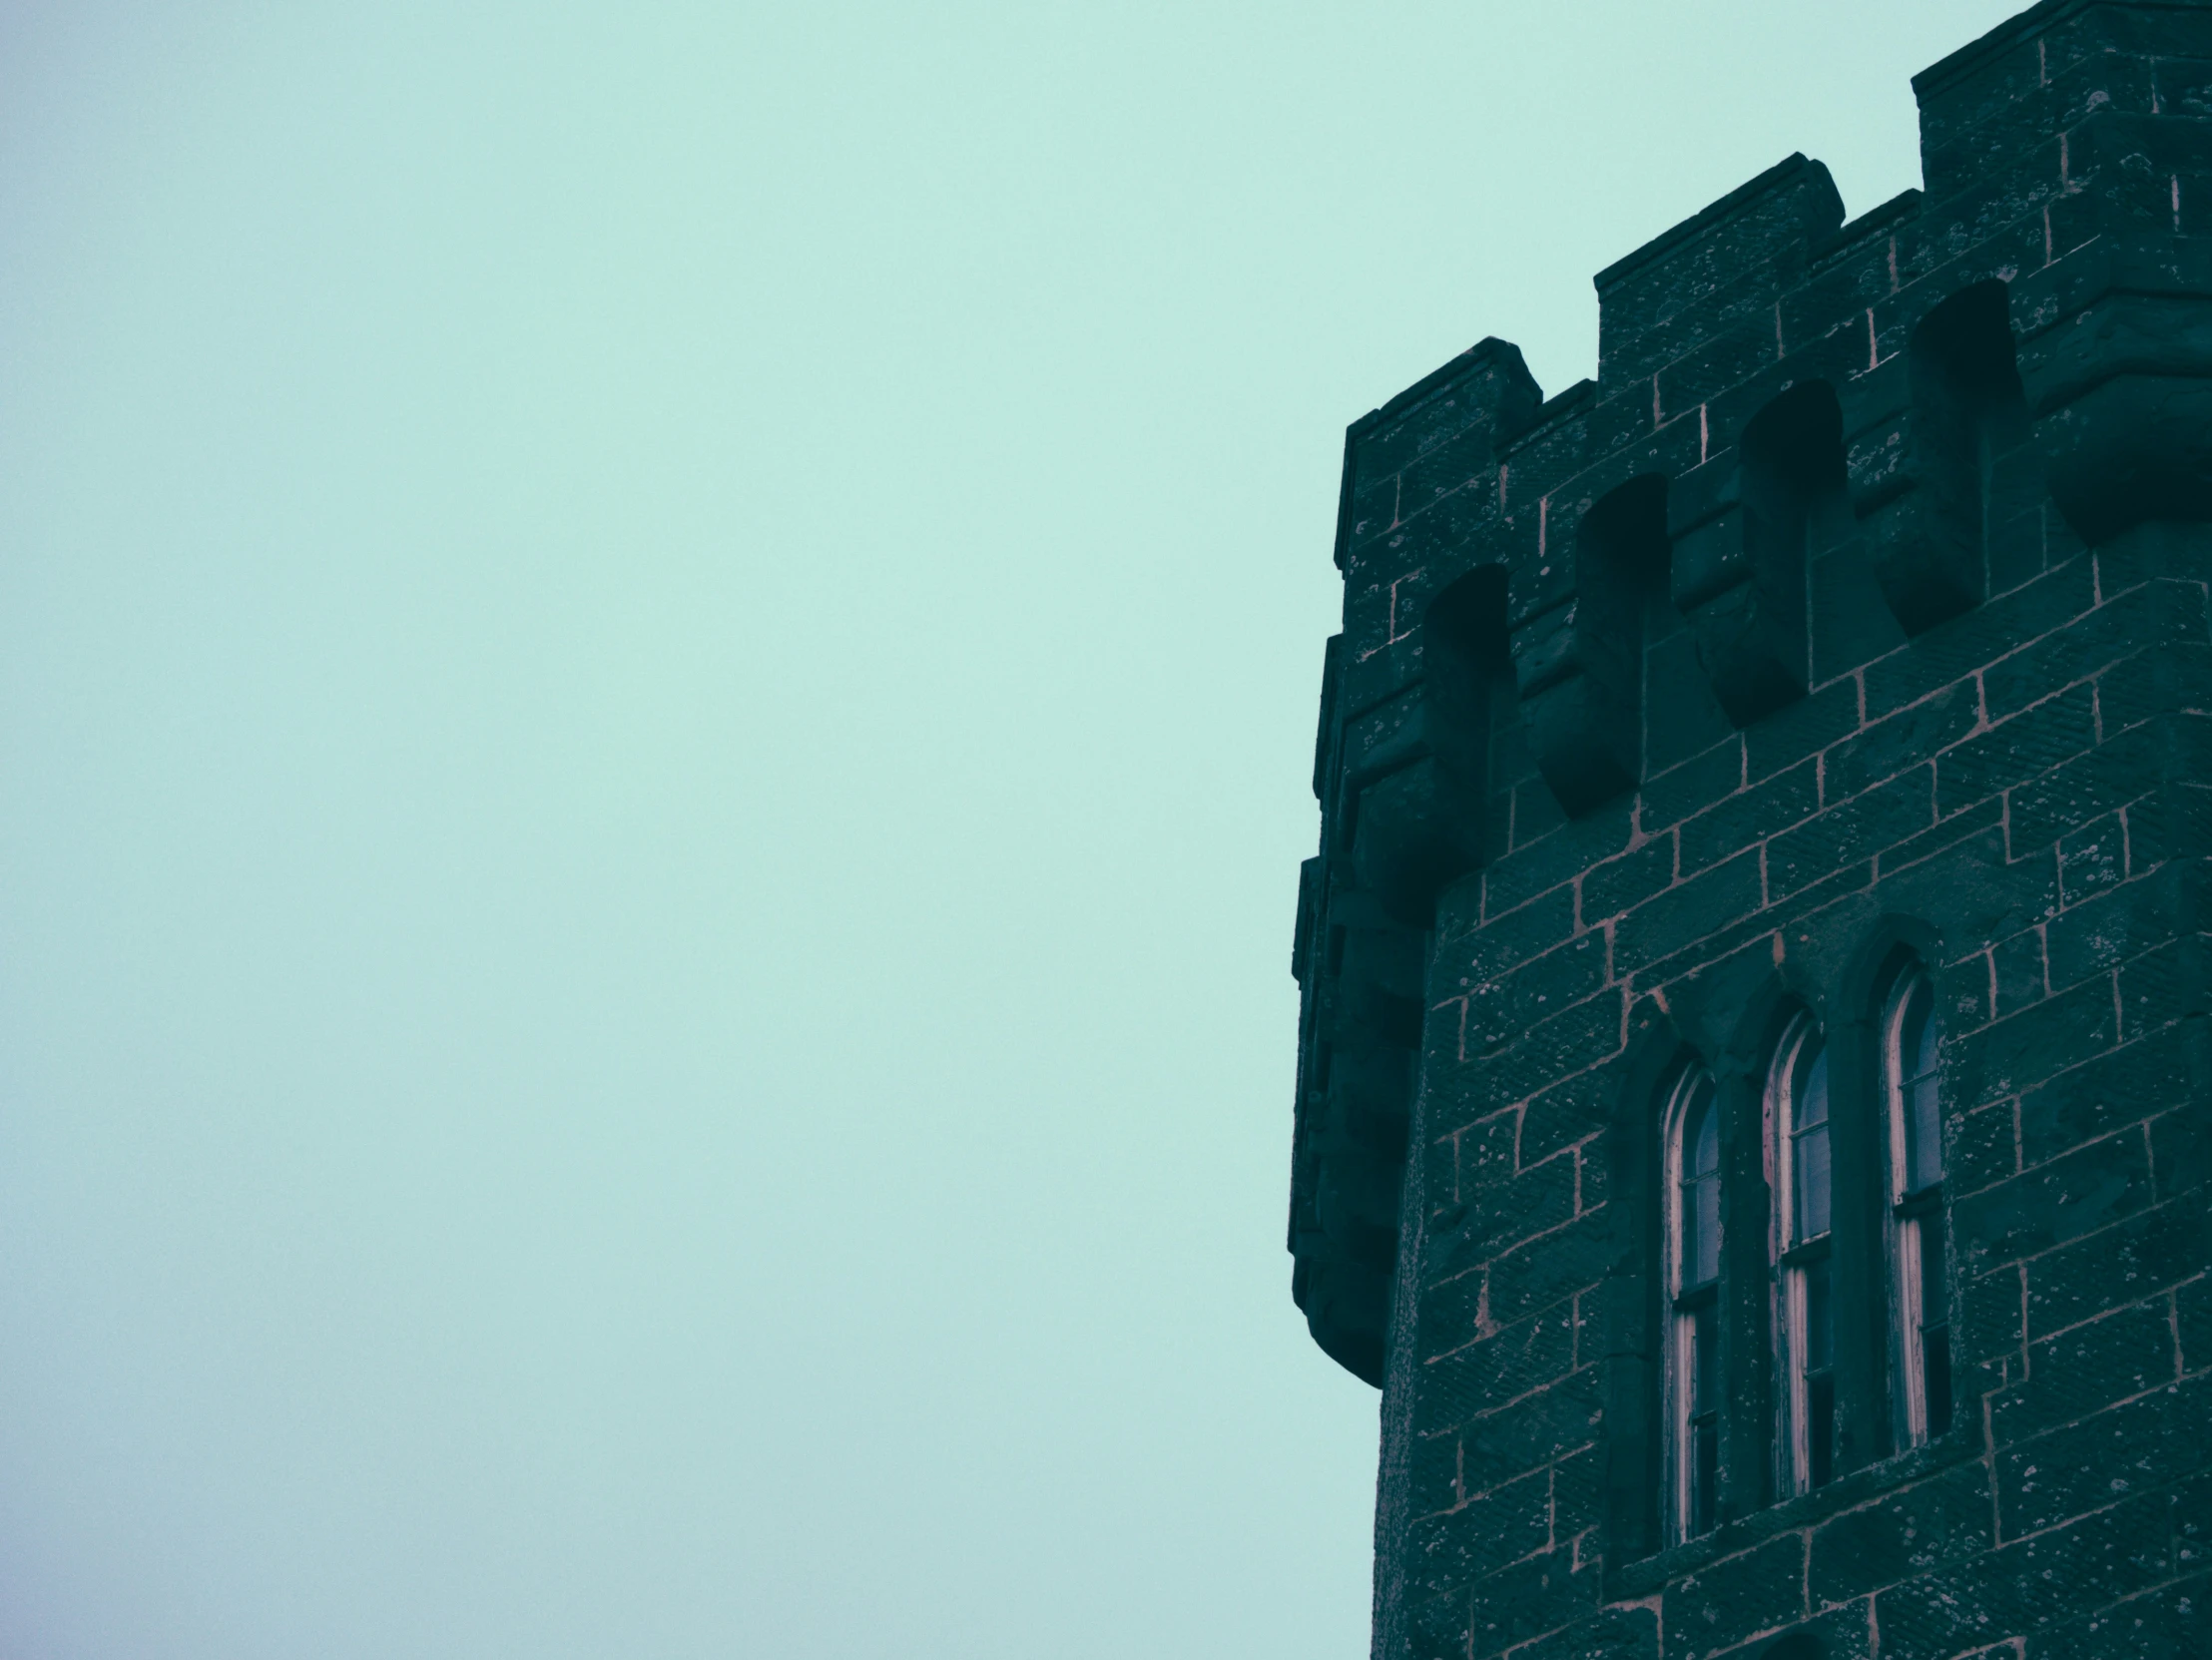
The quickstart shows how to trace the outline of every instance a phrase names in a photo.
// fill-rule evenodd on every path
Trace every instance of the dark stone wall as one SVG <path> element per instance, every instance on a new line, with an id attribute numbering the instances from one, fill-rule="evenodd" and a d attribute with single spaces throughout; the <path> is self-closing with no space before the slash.
<path id="1" fill-rule="evenodd" d="M 1324 841 L 1302 873 L 1294 967 L 1304 991 L 1290 1230 L 1295 1296 L 1323 1350 L 1384 1391 L 1375 1653 L 1423 1659 L 2212 1655 L 2212 4 L 2049 0 L 1919 76 L 1926 186 L 1848 223 L 1824 168 L 1795 156 L 1602 274 L 1599 376 L 1544 401 L 1512 345 L 1488 339 L 1350 428 L 1338 539 L 1345 629 L 1329 643 L 1315 778 Z M 1832 1045 L 1838 1133 L 1838 1478 L 1813 1492 L 1778 1498 L 1758 1092 L 1780 1009 L 1814 1013 Z M 1877 1227 L 1872 1134 L 1880 971 L 1900 945 L 1925 960 L 1939 1001 L 1955 1414 L 1949 1431 L 1901 1450 L 1889 1407 L 1890 1325 Z M 1716 1076 L 1729 1175 L 1719 1526 L 1671 1545 L 1659 1523 L 1656 1092 L 1687 1056 Z"/>

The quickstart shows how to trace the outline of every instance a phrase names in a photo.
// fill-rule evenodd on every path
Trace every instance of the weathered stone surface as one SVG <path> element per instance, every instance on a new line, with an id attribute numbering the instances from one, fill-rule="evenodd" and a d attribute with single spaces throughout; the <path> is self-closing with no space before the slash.
<path id="1" fill-rule="evenodd" d="M 1375 1653 L 1557 1660 L 2192 1653 L 2205 1648 L 2212 1404 L 2212 0 L 2046 0 L 1916 78 L 1927 185 L 1848 223 L 1824 168 L 1795 156 L 1600 275 L 1599 375 L 1545 402 L 1511 344 L 1488 339 L 1350 428 L 1338 533 L 1345 631 L 1329 644 L 1315 773 L 1323 845 L 1302 871 L 1293 965 L 1304 991 L 1290 1230 L 1295 1294 L 1322 1349 L 1386 1393 Z M 1784 1481 L 1762 1090 L 1780 1021 L 1796 1008 L 1827 1033 L 1835 1143 L 1836 1471 L 1810 1492 Z M 1714 1074 L 1723 1145 L 1719 1518 L 1701 1537 L 1662 1524 L 1667 1330 L 1658 1105 L 1687 1063 Z M 1947 1324 L 1954 1411 L 1919 1444 L 1901 1412 L 1880 1024 L 1898 952 L 1925 964 L 1938 1008 L 1944 1168 L 1932 1322 Z"/>

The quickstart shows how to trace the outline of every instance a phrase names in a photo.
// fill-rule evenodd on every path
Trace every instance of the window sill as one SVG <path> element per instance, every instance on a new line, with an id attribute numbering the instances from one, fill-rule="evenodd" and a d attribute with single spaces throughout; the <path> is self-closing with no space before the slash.
<path id="1" fill-rule="evenodd" d="M 1629 1600 L 1656 1594 L 1669 1583 L 1786 1533 L 1804 1530 L 1941 1470 L 1979 1458 L 1982 1450 L 1972 1422 L 1956 1426 L 1938 1439 L 1848 1472 L 1818 1490 L 1790 1497 L 1722 1523 L 1711 1532 L 1616 1566 L 1607 1561 L 1603 1594 L 1608 1601 Z"/>

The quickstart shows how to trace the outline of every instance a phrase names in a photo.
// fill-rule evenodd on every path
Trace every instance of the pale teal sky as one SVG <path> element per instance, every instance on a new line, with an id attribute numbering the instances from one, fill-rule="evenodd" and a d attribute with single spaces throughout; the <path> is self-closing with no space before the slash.
<path id="1" fill-rule="evenodd" d="M 1828 161 L 1854 214 L 1919 181 L 1910 74 L 2015 10 L 2009 3 L 980 6 L 14 3 L 0 10 L 0 1652 L 13 1660 L 763 1656 L 1018 1660 L 1365 1654 L 1376 1397 L 1313 1349 L 1290 1302 L 1283 1239 L 1296 1010 L 1288 959 L 1321 656 L 1339 598 L 1329 552 L 1344 424 L 1486 332 L 1517 339 L 1549 390 L 1592 370 L 1594 271 L 1797 148 Z"/>

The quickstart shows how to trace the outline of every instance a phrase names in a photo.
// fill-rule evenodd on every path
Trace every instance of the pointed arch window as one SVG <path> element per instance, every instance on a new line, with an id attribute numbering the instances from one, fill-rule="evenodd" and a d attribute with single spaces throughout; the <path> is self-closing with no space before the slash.
<path id="1" fill-rule="evenodd" d="M 1665 1169 L 1669 1328 L 1666 1371 L 1669 1534 L 1678 1541 L 1710 1531 L 1718 1517 L 1720 1373 L 1718 1329 L 1721 1228 L 1719 1127 L 1712 1076 L 1702 1068 L 1691 1067 L 1675 1083 L 1666 1110 Z"/>
<path id="2" fill-rule="evenodd" d="M 1902 1445 L 1920 1445 L 1947 1428 L 1951 1412 L 1947 1283 L 1942 1185 L 1943 1171 L 1938 1083 L 1940 1035 L 1932 982 L 1923 966 L 1913 962 L 1899 974 L 1889 998 L 1883 1026 L 1889 1181 L 1889 1251 L 1896 1333 L 1899 1440 Z"/>
<path id="3" fill-rule="evenodd" d="M 1768 1076 L 1766 1112 L 1769 1181 L 1774 1200 L 1774 1320 L 1779 1378 L 1778 1472 L 1784 1493 L 1804 1492 L 1825 1484 L 1835 1473 L 1836 1395 L 1832 1262 L 1832 1177 L 1828 1050 L 1821 1031 L 1808 1014 L 1799 1013 L 1786 1028 Z"/>

